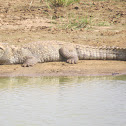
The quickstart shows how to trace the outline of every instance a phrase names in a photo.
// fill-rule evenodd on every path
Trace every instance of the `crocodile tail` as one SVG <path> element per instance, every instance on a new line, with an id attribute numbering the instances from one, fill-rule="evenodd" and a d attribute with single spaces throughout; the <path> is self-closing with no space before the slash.
<path id="1" fill-rule="evenodd" d="M 99 47 L 83 46 L 77 46 L 77 51 L 79 59 L 96 60 L 124 60 L 125 62 L 126 58 L 126 48 L 112 47 L 105 47 L 107 46 L 103 47 Z"/>
<path id="2" fill-rule="evenodd" d="M 121 48 L 115 47 L 117 48 L 112 49 L 114 54 L 115 54 L 116 58 L 115 56 L 115 60 L 122 60 L 126 61 L 126 48 Z"/>

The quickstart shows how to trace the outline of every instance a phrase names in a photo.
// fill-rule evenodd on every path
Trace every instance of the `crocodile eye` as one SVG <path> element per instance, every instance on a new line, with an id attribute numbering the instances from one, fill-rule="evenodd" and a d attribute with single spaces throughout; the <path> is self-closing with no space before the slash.
<path id="1" fill-rule="evenodd" d="M 0 46 L 0 57 L 2 57 L 4 53 L 4 51 Z"/>

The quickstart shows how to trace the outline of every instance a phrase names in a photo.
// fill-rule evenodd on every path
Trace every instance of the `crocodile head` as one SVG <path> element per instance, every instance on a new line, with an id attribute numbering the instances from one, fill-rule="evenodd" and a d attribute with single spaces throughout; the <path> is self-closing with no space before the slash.
<path id="1" fill-rule="evenodd" d="M 0 44 L 0 58 L 3 56 L 4 52 L 4 50 L 2 46 Z"/>

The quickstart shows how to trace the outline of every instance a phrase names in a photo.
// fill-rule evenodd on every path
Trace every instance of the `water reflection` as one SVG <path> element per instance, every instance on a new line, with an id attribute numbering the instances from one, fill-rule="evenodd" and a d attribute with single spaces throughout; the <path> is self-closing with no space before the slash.
<path id="1" fill-rule="evenodd" d="M 121 126 L 125 125 L 126 111 L 126 76 L 109 76 L 105 77 L 44 77 L 38 78 L 40 77 L 32 78 L 23 77 L 13 78 L 0 78 L 0 126 L 85 126 Z"/>
<path id="2" fill-rule="evenodd" d="M 126 81 L 126 75 L 122 75 L 124 76 L 109 76 L 93 77 L 34 77 L 36 78 L 32 77 L 1 77 L 0 80 L 0 88 L 4 88 L 9 87 L 7 88 L 11 87 L 12 88 L 18 86 L 26 86 L 30 85 L 31 86 L 36 86 L 34 87 L 41 85 L 50 85 L 69 84 L 70 87 L 70 83 L 71 84 L 79 83 L 89 81 L 108 80 L 117 80 Z"/>

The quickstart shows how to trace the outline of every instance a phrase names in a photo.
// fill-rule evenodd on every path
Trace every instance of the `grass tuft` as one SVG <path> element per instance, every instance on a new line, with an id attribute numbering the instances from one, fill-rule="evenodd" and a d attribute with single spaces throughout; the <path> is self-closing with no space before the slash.
<path id="1" fill-rule="evenodd" d="M 79 0 L 47 0 L 47 2 L 48 2 L 50 6 L 59 7 L 69 6 L 70 4 L 75 3 L 81 1 Z"/>
<path id="2" fill-rule="evenodd" d="M 61 21 L 61 25 L 58 26 L 59 28 L 64 29 L 77 29 L 86 28 L 86 27 L 91 25 L 91 18 L 89 18 L 85 16 L 86 17 L 80 17 L 76 16 L 74 17 L 68 17 L 67 21 L 62 21 L 62 18 Z"/>

